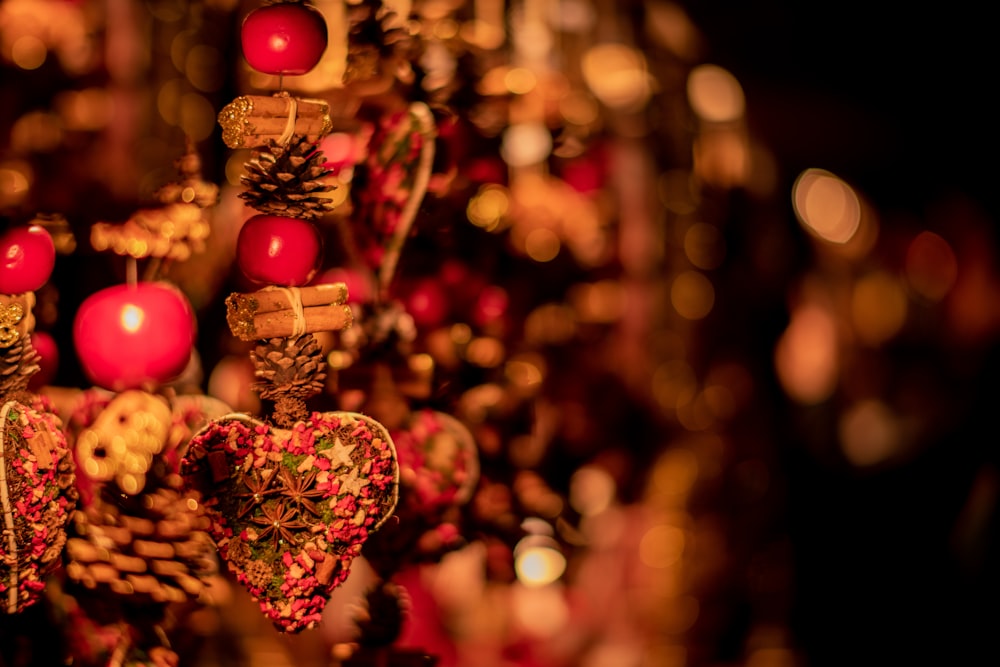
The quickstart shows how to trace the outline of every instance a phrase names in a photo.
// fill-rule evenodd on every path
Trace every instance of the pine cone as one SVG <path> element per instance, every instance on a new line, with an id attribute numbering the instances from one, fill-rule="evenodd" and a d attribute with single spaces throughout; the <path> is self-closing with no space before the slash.
<path id="1" fill-rule="evenodd" d="M 115 593 L 160 603 L 181 602 L 196 598 L 203 592 L 206 578 L 217 571 L 213 543 L 205 530 L 207 522 L 197 498 L 182 489 L 179 477 L 171 475 L 162 487 L 124 501 L 116 495 L 100 492 L 88 506 L 76 511 L 73 520 L 74 533 L 67 542 L 68 564 L 66 570 L 68 578 L 89 588 L 105 586 Z"/>
<path id="2" fill-rule="evenodd" d="M 333 200 L 321 195 L 334 187 L 321 180 L 331 171 L 324 167 L 324 159 L 316 144 L 303 135 L 295 135 L 287 147 L 271 140 L 266 147 L 255 150 L 246 165 L 246 172 L 241 177 L 241 182 L 247 189 L 238 195 L 251 207 L 265 214 L 315 220 L 334 208 Z"/>
<path id="3" fill-rule="evenodd" d="M 398 15 L 393 8 L 386 5 L 380 0 L 362 0 L 347 6 L 348 36 L 348 50 L 346 67 L 343 79 L 345 83 L 370 79 L 379 74 L 382 60 L 397 55 L 404 61 L 415 61 L 415 51 L 418 41 L 402 27 L 406 18 Z"/>
<path id="4" fill-rule="evenodd" d="M 40 356 L 30 343 L 30 339 L 25 336 L 19 336 L 16 341 L 6 348 L 0 349 L 0 398 L 7 400 L 25 391 L 32 376 L 40 370 L 39 362 Z"/>
<path id="5" fill-rule="evenodd" d="M 321 348 L 316 338 L 311 333 L 292 338 L 273 338 L 259 344 L 250 355 L 255 367 L 255 376 L 262 381 L 253 385 L 254 390 L 258 391 L 263 400 L 276 400 L 280 398 L 294 398 L 305 399 L 319 393 L 323 390 L 326 377 L 326 362 Z"/>

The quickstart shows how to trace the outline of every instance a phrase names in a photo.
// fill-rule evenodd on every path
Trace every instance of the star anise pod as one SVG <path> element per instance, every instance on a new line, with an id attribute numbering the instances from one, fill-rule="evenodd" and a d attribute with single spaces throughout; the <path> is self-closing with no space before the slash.
<path id="1" fill-rule="evenodd" d="M 273 542 L 272 546 L 276 550 L 281 539 L 285 540 L 290 543 L 294 541 L 294 531 L 308 528 L 307 525 L 297 520 L 298 513 L 292 508 L 286 507 L 284 503 L 276 502 L 262 505 L 263 517 L 253 517 L 250 521 L 265 528 L 257 536 L 258 541 L 270 537 Z"/>
<path id="2" fill-rule="evenodd" d="M 247 499 L 239 510 L 237 518 L 242 518 L 257 506 L 263 502 L 266 496 L 273 495 L 280 491 L 269 487 L 277 475 L 277 468 L 259 470 L 255 469 L 241 474 L 241 481 L 246 491 L 235 493 L 234 497 Z"/>
<path id="3" fill-rule="evenodd" d="M 299 509 L 304 509 L 316 517 L 321 517 L 321 512 L 312 500 L 323 496 L 323 491 L 313 486 L 318 473 L 314 470 L 299 475 L 295 475 L 287 469 L 283 468 L 280 473 L 284 496 Z"/>

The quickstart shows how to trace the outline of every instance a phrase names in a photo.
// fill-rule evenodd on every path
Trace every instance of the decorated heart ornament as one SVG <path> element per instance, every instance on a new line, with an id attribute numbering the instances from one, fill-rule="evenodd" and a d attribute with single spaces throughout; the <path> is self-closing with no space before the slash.
<path id="1" fill-rule="evenodd" d="M 383 524 L 396 507 L 399 473 L 394 444 L 385 428 L 376 420 L 356 412 L 313 412 L 310 417 L 285 430 L 245 414 L 233 414 L 218 418 L 195 434 L 182 461 L 182 472 L 191 487 L 202 491 L 202 501 L 211 522 L 209 531 L 230 571 L 259 603 L 262 612 L 283 632 L 294 633 L 316 625 L 332 591 L 347 578 L 353 559 L 358 556 L 369 535 Z"/>
<path id="2" fill-rule="evenodd" d="M 66 540 L 66 525 L 77 501 L 72 460 L 57 418 L 49 412 L 14 401 L 8 401 L 0 407 L 0 507 L 3 525 L 0 542 L 0 609 L 7 613 L 16 613 L 37 602 L 45 586 L 46 578 L 58 566 Z"/>

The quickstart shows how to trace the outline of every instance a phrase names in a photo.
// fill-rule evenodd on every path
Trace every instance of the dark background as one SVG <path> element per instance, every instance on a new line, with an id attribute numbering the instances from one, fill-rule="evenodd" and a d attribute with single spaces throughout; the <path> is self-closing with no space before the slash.
<path id="1" fill-rule="evenodd" d="M 836 438 L 834 406 L 813 409 L 779 408 L 777 437 L 788 480 L 786 521 L 794 558 L 791 630 L 809 665 L 909 664 L 998 665 L 997 623 L 996 424 L 996 346 L 992 342 L 968 354 L 945 337 L 897 344 L 876 360 L 905 387 L 909 376 L 924 378 L 934 395 L 953 397 L 944 426 L 915 457 L 897 465 L 862 473 L 809 452 Z M 887 231 L 915 230 L 933 222 L 944 233 L 951 221 L 941 218 L 942 202 L 959 202 L 987 224 L 987 240 L 995 240 L 997 156 L 1000 146 L 995 97 L 997 50 L 984 6 L 964 1 L 938 4 L 750 2 L 712 0 L 686 3 L 687 11 L 705 36 L 706 60 L 729 69 L 745 88 L 751 133 L 774 153 L 786 182 L 807 167 L 826 168 L 854 185 L 877 208 Z M 982 512 L 979 528 L 968 533 L 973 507 Z"/>

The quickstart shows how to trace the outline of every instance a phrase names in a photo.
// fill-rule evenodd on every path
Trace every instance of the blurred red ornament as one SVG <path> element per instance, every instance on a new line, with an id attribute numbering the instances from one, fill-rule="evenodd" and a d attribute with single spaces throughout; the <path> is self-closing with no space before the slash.
<path id="1" fill-rule="evenodd" d="M 171 284 L 156 282 L 141 282 L 133 285 L 123 284 L 106 288 L 89 296 L 79 307 L 73 326 L 73 339 L 76 352 L 86 376 L 96 385 L 115 392 L 164 383 L 178 376 L 188 364 L 195 340 L 196 326 L 194 312 L 186 296 Z"/>
<path id="2" fill-rule="evenodd" d="M 0 238 L 0 293 L 15 294 L 37 290 L 48 281 L 55 263 L 55 246 L 50 234 L 40 225 L 10 227 Z"/>
<path id="3" fill-rule="evenodd" d="M 262 214 L 258 214 L 246 221 L 239 233 L 236 252 L 238 266 L 248 279 L 256 283 L 287 286 L 299 286 L 308 284 L 314 277 L 320 264 L 322 251 L 322 240 L 318 230 L 311 222 L 302 219 Z"/>
<path id="4" fill-rule="evenodd" d="M 318 10 L 302 2 L 279 2 L 261 6 L 249 12 L 242 23 L 241 40 L 244 56 L 247 62 L 253 69 L 266 74 L 302 75 L 313 69 L 318 63 L 327 47 L 328 33 L 324 17 Z"/>
<path id="5" fill-rule="evenodd" d="M 59 361 L 59 350 L 54 338 L 49 333 L 42 331 L 33 331 L 30 336 L 31 345 L 40 357 L 38 362 L 40 370 L 33 375 L 29 381 L 28 388 L 33 391 L 50 384 L 57 373 Z"/>
<path id="6" fill-rule="evenodd" d="M 507 293 L 503 288 L 496 286 L 489 286 L 481 291 L 477 300 L 473 314 L 475 323 L 481 326 L 489 324 L 498 320 L 504 316 L 507 310 L 509 301 Z"/>
<path id="7" fill-rule="evenodd" d="M 331 284 L 341 282 L 347 286 L 348 296 L 347 303 L 368 303 L 372 300 L 375 290 L 372 278 L 366 273 L 351 268 L 333 267 L 323 272 L 314 280 L 315 284 Z"/>
<path id="8" fill-rule="evenodd" d="M 405 301 L 406 310 L 418 326 L 431 327 L 441 324 L 447 315 L 449 307 L 447 295 L 439 280 L 428 278 L 418 282 L 409 293 Z"/>

